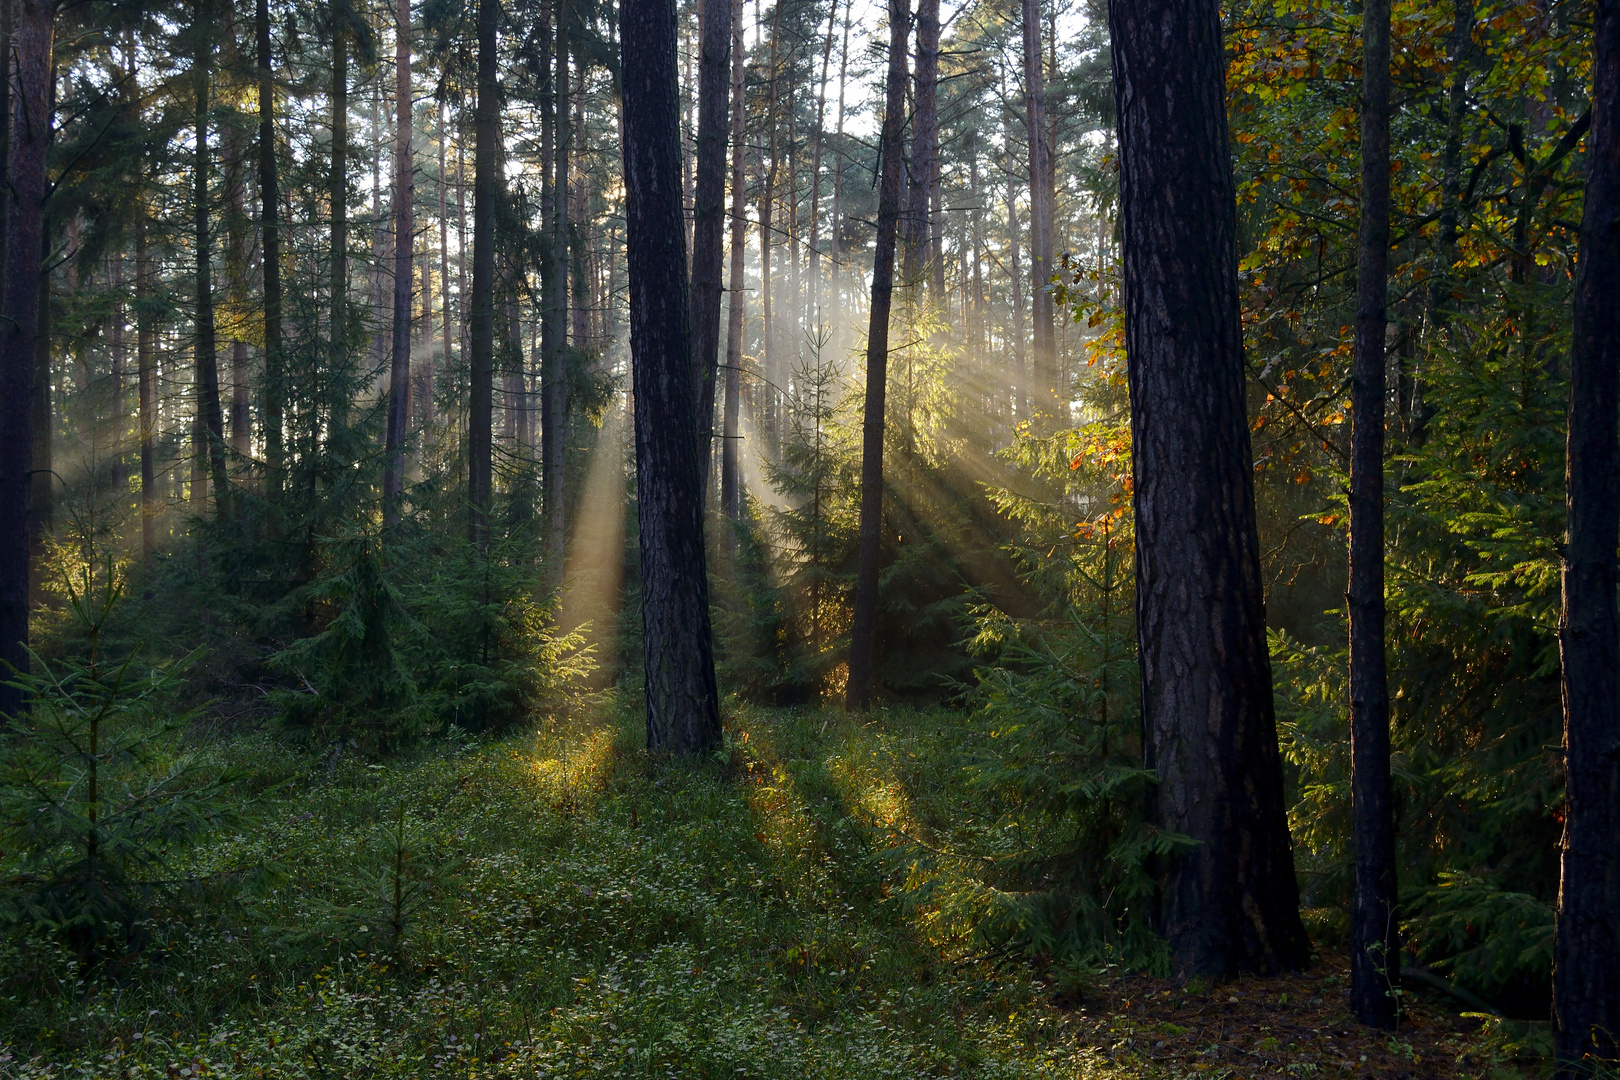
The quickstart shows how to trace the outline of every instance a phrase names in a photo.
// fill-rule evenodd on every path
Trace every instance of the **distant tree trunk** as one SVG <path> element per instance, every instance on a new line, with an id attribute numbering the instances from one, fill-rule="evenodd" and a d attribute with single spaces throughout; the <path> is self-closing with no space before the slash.
<path id="1" fill-rule="evenodd" d="M 1351 403 L 1353 422 L 1350 490 L 1349 587 L 1349 696 L 1351 719 L 1355 892 L 1351 933 L 1352 1006 L 1360 1022 L 1389 1030 L 1395 1027 L 1399 957 L 1397 942 L 1395 841 L 1390 772 L 1389 706 L 1385 654 L 1383 479 L 1385 396 L 1384 345 L 1388 285 L 1389 207 L 1389 0 L 1366 0 L 1363 9 L 1363 111 L 1361 129 L 1361 192 L 1355 348 Z"/>
<path id="2" fill-rule="evenodd" d="M 487 550 L 489 514 L 492 508 L 492 431 L 494 314 L 494 209 L 498 147 L 497 26 L 500 0 L 479 0 L 477 19 L 477 95 L 475 105 L 473 272 L 469 333 L 469 444 L 468 488 L 470 537 L 480 550 Z"/>
<path id="3" fill-rule="evenodd" d="M 227 293 L 232 307 L 229 430 L 231 454 L 241 463 L 248 461 L 252 454 L 251 391 L 247 343 L 243 318 L 249 303 L 247 236 L 248 222 L 245 185 L 246 152 L 241 131 L 236 125 L 226 125 L 222 133 L 227 208 L 226 227 L 227 237 L 225 267 L 227 278 Z M 234 61 L 241 61 L 234 6 L 225 11 L 224 30 Z"/>
<path id="4" fill-rule="evenodd" d="M 157 425 L 157 394 L 155 360 L 155 331 L 150 309 L 152 300 L 152 272 L 148 236 L 150 225 L 143 203 L 136 235 L 136 314 L 139 428 L 139 463 L 141 482 L 141 529 L 143 561 L 149 561 L 155 549 L 155 523 L 158 510 L 155 483 L 154 447 Z"/>
<path id="5" fill-rule="evenodd" d="M 28 636 L 31 493 L 34 442 L 33 411 L 48 130 L 37 118 L 48 115 L 53 44 L 53 8 L 46 0 L 17 0 L 12 41 L 15 66 L 11 153 L 8 175 L 11 186 L 7 222 L 4 316 L 0 321 L 0 499 L 0 659 L 21 673 L 29 670 Z M 27 707 L 24 695 L 7 680 L 0 682 L 0 717 L 19 718 Z"/>
<path id="6" fill-rule="evenodd" d="M 743 0 L 731 0 L 732 65 L 731 76 L 732 209 L 731 214 L 727 357 L 723 411 L 721 498 L 723 512 L 730 521 L 737 522 L 740 516 L 739 441 L 740 379 L 743 354 L 746 306 L 745 253 L 746 241 L 746 152 L 745 53 L 743 23 Z M 735 530 L 726 529 L 725 544 L 728 554 L 734 549 Z"/>
<path id="7" fill-rule="evenodd" d="M 697 377 L 693 368 L 680 179 L 681 159 L 674 0 L 624 0 L 621 7 L 624 137 L 622 141 L 625 188 L 641 564 L 648 749 L 684 755 L 702 754 L 718 744 L 722 732 L 713 662 L 705 560 L 697 407 Z"/>
<path id="8" fill-rule="evenodd" d="M 285 379 L 282 323 L 281 234 L 279 219 L 279 180 L 275 148 L 274 83 L 268 0 L 256 0 L 255 26 L 257 50 L 259 126 L 258 138 L 264 326 L 264 411 L 265 458 L 270 481 L 266 491 L 272 500 L 279 499 L 284 458 L 283 409 Z M 143 479 L 143 493 L 147 490 Z"/>
<path id="9" fill-rule="evenodd" d="M 1053 272 L 1053 205 L 1055 198 L 1046 110 L 1040 32 L 1041 0 L 1022 0 L 1025 112 L 1029 152 L 1031 299 L 1033 362 L 1032 398 L 1034 415 L 1061 418 L 1059 411 L 1053 299 L 1047 287 Z"/>
<path id="10" fill-rule="evenodd" d="M 217 515 L 229 514 L 229 492 L 217 357 L 210 232 L 209 193 L 210 150 L 208 145 L 209 89 L 213 41 L 213 7 L 207 0 L 199 0 L 195 10 L 197 20 L 193 78 L 196 108 L 196 142 L 194 164 L 194 225 L 196 320 L 195 369 L 199 444 L 194 451 L 208 462 Z"/>
<path id="11" fill-rule="evenodd" d="M 413 268 L 413 216 L 414 182 L 412 155 L 411 25 L 409 0 L 396 0 L 396 103 L 393 224 L 394 244 L 394 266 L 389 404 L 386 434 L 383 506 L 385 524 L 393 525 L 399 522 L 404 474 L 404 445 L 407 433 L 410 386 L 411 303 Z"/>
<path id="12" fill-rule="evenodd" d="M 866 710 L 873 696 L 882 512 L 884 491 L 883 460 L 889 318 L 892 297 L 896 236 L 899 221 L 903 173 L 902 138 L 905 119 L 905 90 L 910 13 L 908 0 L 889 0 L 888 13 L 890 36 L 885 105 L 880 138 L 881 173 L 868 340 L 863 426 L 858 562 L 846 692 L 846 709 Z"/>
<path id="13" fill-rule="evenodd" d="M 1158 772 L 1155 796 L 1158 825 L 1197 842 L 1165 865 L 1157 917 L 1179 975 L 1226 978 L 1238 971 L 1298 969 L 1308 958 L 1285 816 L 1283 778 L 1276 736 L 1258 552 L 1235 261 L 1236 210 L 1227 136 L 1219 10 L 1215 0 L 1111 0 L 1109 12 L 1120 145 L 1120 211 L 1132 430 L 1139 643 L 1147 766 Z"/>
<path id="14" fill-rule="evenodd" d="M 839 0 L 831 0 L 827 33 L 825 40 L 817 97 L 814 145 L 811 168 L 809 257 L 811 276 L 812 317 L 818 325 L 822 320 L 821 294 L 822 276 L 822 253 L 820 243 L 820 196 L 822 181 L 825 112 L 830 61 L 839 8 Z"/>
<path id="15" fill-rule="evenodd" d="M 1008 234 L 1009 238 L 1009 269 L 1012 315 L 1012 341 L 1014 357 L 1013 386 L 1017 419 L 1023 423 L 1031 420 L 1031 381 L 1026 346 L 1025 319 L 1025 306 L 1022 284 L 1018 216 L 1016 202 L 1016 182 L 1010 150 L 1006 161 Z"/>
<path id="16" fill-rule="evenodd" d="M 448 187 L 447 165 L 446 112 L 445 102 L 441 99 L 438 103 L 437 118 L 438 153 L 437 166 L 438 196 L 438 225 L 441 317 L 442 323 L 442 366 L 447 372 L 452 371 L 453 358 L 451 304 L 449 287 L 450 271 L 448 256 L 448 236 L 449 228 L 447 191 Z M 430 382 L 428 398 L 431 403 L 435 388 Z"/>
<path id="17" fill-rule="evenodd" d="M 920 285 L 928 275 L 931 183 L 938 151 L 938 122 L 937 99 L 939 45 L 940 41 L 939 0 L 920 0 L 917 13 L 917 66 L 914 78 L 913 136 L 909 172 L 909 188 L 903 228 L 904 241 L 903 278 L 908 286 Z"/>
<path id="18" fill-rule="evenodd" d="M 780 21 L 784 5 L 778 3 L 773 10 L 769 57 L 769 92 L 764 118 L 768 131 L 768 156 L 762 146 L 763 181 L 759 195 L 759 213 L 762 338 L 761 344 L 763 384 L 760 388 L 764 401 L 762 432 L 771 451 L 776 451 L 779 434 L 779 389 L 783 380 L 779 379 L 773 300 L 772 250 L 774 245 L 773 229 L 778 165 L 778 54 L 780 39 Z"/>
<path id="19" fill-rule="evenodd" d="M 1560 623 L 1566 787 L 1553 983 L 1559 1073 L 1568 1077 L 1593 1075 L 1589 1058 L 1613 1061 L 1620 1056 L 1620 751 L 1620 620 L 1616 605 L 1616 550 L 1620 527 L 1620 442 L 1617 438 L 1617 409 L 1620 405 L 1620 204 L 1620 0 L 1598 0 L 1595 18 L 1592 119 L 1587 144 L 1587 175 L 1575 293 L 1568 420 L 1566 490 L 1567 527 L 1562 579 L 1563 609 Z"/>
<path id="20" fill-rule="evenodd" d="M 546 528 L 551 553 L 560 560 L 566 541 L 566 461 L 568 400 L 567 359 L 569 320 L 569 283 L 568 262 L 569 242 L 570 138 L 568 13 L 565 0 L 556 0 L 554 7 L 556 22 L 555 77 L 555 178 L 553 188 L 550 256 L 553 287 L 548 315 L 551 325 L 550 381 L 553 387 L 544 419 L 544 459 L 548 475 L 545 494 Z"/>
<path id="21" fill-rule="evenodd" d="M 331 153 L 328 185 L 330 205 L 330 262 L 329 266 L 330 328 L 328 347 L 328 377 L 331 381 L 330 401 L 331 417 L 329 440 L 336 441 L 348 427 L 348 407 L 353 388 L 346 377 L 350 370 L 348 351 L 349 304 L 348 199 L 348 169 L 350 154 L 348 135 L 348 38 L 349 0 L 331 0 L 330 11 L 333 60 L 331 74 Z M 377 231 L 379 239 L 382 232 L 379 221 Z"/>
<path id="22" fill-rule="evenodd" d="M 709 489 L 714 427 L 715 378 L 718 362 L 724 245 L 728 94 L 728 83 L 733 22 L 731 8 L 734 0 L 702 0 L 695 185 L 694 183 L 691 318 L 694 361 L 699 379 L 698 415 L 700 466 L 705 494 Z"/>

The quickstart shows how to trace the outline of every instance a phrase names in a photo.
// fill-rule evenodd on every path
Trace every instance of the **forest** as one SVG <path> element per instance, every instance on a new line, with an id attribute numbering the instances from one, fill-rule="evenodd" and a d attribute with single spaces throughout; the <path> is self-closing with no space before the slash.
<path id="1" fill-rule="evenodd" d="M 0 0 L 0 1077 L 642 1077 L 1596 1078 L 1620 1072 L 1620 0 L 30 0 Z"/>

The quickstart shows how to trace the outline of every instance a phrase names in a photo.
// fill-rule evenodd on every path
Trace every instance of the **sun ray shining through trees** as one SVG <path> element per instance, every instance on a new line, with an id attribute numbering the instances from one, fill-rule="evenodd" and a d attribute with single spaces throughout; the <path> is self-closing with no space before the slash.
<path id="1" fill-rule="evenodd" d="M 0 1075 L 400 1075 L 872 1075 L 1601 1076 L 1616 1066 L 1616 766 L 1615 227 L 1617 18 L 1613 0 L 537 0 L 0 0 L 0 1001 Z"/>

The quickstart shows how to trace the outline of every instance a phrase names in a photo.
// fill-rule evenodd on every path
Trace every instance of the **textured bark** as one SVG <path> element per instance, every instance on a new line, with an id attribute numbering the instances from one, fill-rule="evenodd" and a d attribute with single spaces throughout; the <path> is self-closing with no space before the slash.
<path id="1" fill-rule="evenodd" d="M 1159 773 L 1154 805 L 1159 826 L 1189 836 L 1197 845 L 1168 859 L 1162 873 L 1158 921 L 1180 976 L 1228 977 L 1241 970 L 1298 969 L 1308 958 L 1285 817 L 1282 773 L 1276 737 L 1258 553 L 1236 276 L 1234 189 L 1228 150 L 1219 13 L 1216 0 L 1112 0 L 1109 10 L 1119 135 L 1123 272 L 1132 424 L 1138 628 L 1147 765 Z"/>
<path id="2" fill-rule="evenodd" d="M 1587 143 L 1587 175 L 1575 292 L 1567 440 L 1566 505 L 1567 527 L 1562 579 L 1563 608 L 1560 626 L 1566 783 L 1553 982 L 1558 1061 L 1563 1076 L 1592 1075 L 1586 1057 L 1613 1060 L 1620 1056 L 1620 784 L 1620 619 L 1616 607 L 1616 550 L 1620 537 L 1620 442 L 1617 438 L 1617 409 L 1620 405 L 1620 212 L 1620 0 L 1598 0 L 1595 18 L 1592 120 Z"/>
<path id="3" fill-rule="evenodd" d="M 694 362 L 699 381 L 698 412 L 700 467 L 707 493 L 712 459 L 715 387 L 718 358 L 724 246 L 727 131 L 733 0 L 703 0 L 699 66 L 698 117 L 693 213 L 691 321 Z"/>
<path id="4" fill-rule="evenodd" d="M 5 273 L 4 318 L 0 320 L 0 660 L 21 672 L 29 670 L 28 635 L 31 474 L 33 468 L 33 408 L 48 127 L 39 120 L 48 115 L 53 43 L 52 7 L 46 0 L 16 0 L 13 42 L 15 73 L 9 178 L 11 190 L 6 224 L 8 262 Z M 19 717 L 27 704 L 18 688 L 0 683 L 0 717 Z"/>
<path id="5" fill-rule="evenodd" d="M 549 381 L 553 388 L 546 405 L 544 421 L 544 455 L 547 474 L 545 505 L 549 546 L 554 556 L 561 557 L 566 537 L 565 494 L 568 399 L 566 362 L 569 325 L 569 283 L 568 262 L 569 240 L 570 139 L 568 10 L 564 0 L 558 0 L 555 6 L 556 28 L 555 69 L 555 148 L 550 257 L 553 288 L 549 313 L 552 342 Z"/>
<path id="6" fill-rule="evenodd" d="M 213 46 L 212 33 L 213 6 L 206 0 L 200 0 L 196 7 L 195 51 L 192 75 L 196 110 L 196 140 L 193 172 L 194 194 L 194 231 L 196 319 L 194 353 L 197 420 L 195 453 L 207 462 L 217 513 L 222 516 L 229 513 L 229 492 L 217 356 L 216 327 L 212 281 L 212 254 L 210 233 L 209 176 L 211 161 L 208 139 L 210 103 L 209 87 Z M 201 505 L 195 491 L 194 502 Z"/>
<path id="7" fill-rule="evenodd" d="M 265 324 L 264 427 L 266 465 L 269 475 L 268 495 L 273 499 L 279 497 L 284 457 L 283 417 L 284 385 L 281 262 L 281 232 L 279 220 L 279 175 L 275 150 L 274 81 L 268 0 L 256 0 L 255 30 L 256 34 L 259 120 L 258 151 L 263 302 Z"/>
<path id="8" fill-rule="evenodd" d="M 139 454 L 142 558 L 149 561 L 155 549 L 155 522 L 158 511 L 154 455 L 157 424 L 157 393 L 155 361 L 155 328 L 150 310 L 152 298 L 152 272 L 148 235 L 150 225 L 142 205 L 142 219 L 137 226 L 135 298 L 137 343 Z"/>
<path id="9" fill-rule="evenodd" d="M 448 254 L 448 235 L 449 231 L 446 120 L 445 103 L 440 99 L 437 110 L 437 152 L 439 270 L 440 300 L 442 327 L 442 366 L 447 371 L 453 370 L 453 358 L 451 304 L 449 287 L 450 273 Z M 436 388 L 431 381 L 428 390 L 428 401 L 431 405 Z"/>
<path id="10" fill-rule="evenodd" d="M 473 264 L 469 327 L 469 354 L 468 485 L 470 537 L 481 550 L 488 547 L 488 518 L 492 507 L 492 437 L 494 310 L 494 207 L 498 148 L 497 27 L 500 0 L 479 0 L 477 19 L 477 95 L 475 105 Z"/>
<path id="11" fill-rule="evenodd" d="M 734 523 L 739 519 L 741 505 L 739 478 L 739 434 L 740 384 L 746 309 L 745 257 L 746 233 L 746 159 L 745 56 L 742 0 L 732 0 L 732 96 L 734 104 L 731 114 L 732 169 L 731 181 L 732 193 L 728 309 L 728 332 L 723 417 L 721 499 L 724 515 Z M 732 552 L 735 540 L 734 529 L 725 531 L 726 551 Z"/>
<path id="12" fill-rule="evenodd" d="M 1041 0 L 1022 0 L 1025 116 L 1029 151 L 1031 297 L 1033 372 L 1031 391 L 1033 413 L 1038 417 L 1059 417 L 1053 297 L 1047 287 L 1053 274 L 1054 182 L 1046 111 L 1040 33 Z"/>
<path id="13" fill-rule="evenodd" d="M 888 337 L 903 170 L 902 140 L 905 115 L 906 53 L 910 19 L 909 0 L 889 0 L 888 13 L 890 36 L 884 113 L 880 137 L 881 170 L 876 243 L 872 284 L 864 402 L 857 576 L 846 690 L 846 709 L 865 710 L 871 703 L 875 680 L 876 636 L 883 487 L 883 461 Z"/>
<path id="14" fill-rule="evenodd" d="M 1395 840 L 1390 771 L 1389 703 L 1385 651 L 1383 459 L 1385 434 L 1385 347 L 1390 205 L 1389 119 L 1390 101 L 1390 0 L 1366 0 L 1363 9 L 1363 98 L 1361 132 L 1361 188 L 1356 322 L 1351 400 L 1353 422 L 1349 506 L 1349 692 L 1352 752 L 1352 805 L 1355 869 L 1351 933 L 1352 1007 L 1360 1022 L 1389 1030 L 1396 1025 L 1395 983 L 1398 977 Z"/>
<path id="15" fill-rule="evenodd" d="M 902 277 L 907 286 L 919 285 L 929 276 L 930 232 L 930 196 L 938 149 L 939 132 L 937 102 L 939 45 L 940 41 L 939 0 L 919 0 L 917 15 L 916 66 L 914 77 L 913 139 L 908 172 L 909 183 L 906 208 L 902 224 L 903 248 Z"/>
<path id="16" fill-rule="evenodd" d="M 713 662 L 705 560 L 697 406 L 697 377 L 693 369 L 683 221 L 674 0 L 625 0 L 621 6 L 623 150 L 634 394 L 648 749 L 683 755 L 703 754 L 720 742 L 720 716 Z"/>
<path id="17" fill-rule="evenodd" d="M 394 260 L 390 375 L 383 486 L 383 511 L 385 524 L 392 525 L 399 521 L 403 493 L 404 449 L 409 419 L 411 340 L 411 309 L 414 239 L 414 176 L 412 154 L 411 28 L 409 0 L 396 0 L 395 138 L 393 172 L 393 216 Z"/>

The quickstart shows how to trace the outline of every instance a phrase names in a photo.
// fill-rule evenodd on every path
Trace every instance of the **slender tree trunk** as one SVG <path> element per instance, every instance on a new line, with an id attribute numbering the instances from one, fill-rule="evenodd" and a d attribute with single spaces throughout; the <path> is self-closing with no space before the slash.
<path id="1" fill-rule="evenodd" d="M 1018 420 L 1025 423 L 1031 421 L 1031 388 L 1030 367 L 1026 351 L 1025 306 L 1022 284 L 1015 174 L 1010 153 L 1006 163 L 1010 282 L 1012 317 L 1012 338 L 1014 357 L 1014 393 Z"/>
<path id="2" fill-rule="evenodd" d="M 0 327 L 0 429 L 6 433 L 0 440 L 0 659 L 21 673 L 29 670 L 28 631 L 30 565 L 31 474 L 34 468 L 34 395 L 48 126 L 39 120 L 48 115 L 53 44 L 52 6 L 45 0 L 15 0 L 16 23 L 12 39 L 15 71 L 8 207 L 4 307 Z M 27 706 L 21 690 L 0 681 L 0 717 L 19 718 Z"/>
<path id="3" fill-rule="evenodd" d="M 846 9 L 840 52 L 839 94 L 836 127 L 836 142 L 831 215 L 831 235 L 829 249 L 835 280 L 842 281 L 841 251 L 842 207 L 844 165 L 844 133 L 850 24 L 852 20 L 850 12 Z"/>
<path id="4" fill-rule="evenodd" d="M 1587 175 L 1575 293 L 1568 420 L 1566 490 L 1567 526 L 1562 578 L 1563 608 L 1560 624 L 1566 785 L 1553 981 L 1559 1074 L 1568 1077 L 1593 1075 L 1592 1059 L 1620 1059 L 1620 617 L 1616 604 L 1616 551 L 1620 536 L 1620 442 L 1617 438 L 1617 409 L 1620 405 L 1620 201 L 1620 0 L 1598 0 L 1594 28 L 1592 123 L 1587 141 Z"/>
<path id="5" fill-rule="evenodd" d="M 479 0 L 477 19 L 477 95 L 475 107 L 473 274 L 469 332 L 470 349 L 469 444 L 468 488 L 470 536 L 481 551 L 488 548 L 488 518 L 492 507 L 492 427 L 494 315 L 494 202 L 496 197 L 498 144 L 497 27 L 500 0 Z"/>
<path id="6" fill-rule="evenodd" d="M 196 143 L 194 163 L 194 219 L 196 315 L 195 363 L 199 443 L 195 452 L 208 463 L 217 514 L 224 517 L 229 511 L 229 492 L 217 356 L 210 231 L 209 196 L 210 153 L 208 144 L 209 88 L 212 54 L 212 4 L 202 0 L 196 6 L 197 26 L 193 28 L 197 36 L 193 78 L 196 108 Z"/>
<path id="7" fill-rule="evenodd" d="M 404 448 L 407 433 L 410 378 L 411 287 L 413 274 L 413 216 L 414 182 L 412 151 L 411 33 L 409 0 L 396 0 L 396 60 L 393 236 L 394 240 L 394 265 L 389 409 L 387 419 L 383 505 L 385 525 L 398 523 L 403 490 Z"/>
<path id="8" fill-rule="evenodd" d="M 864 399 L 858 562 L 845 708 L 865 711 L 872 701 L 875 677 L 875 653 L 883 497 L 883 458 L 889 322 L 904 165 L 902 152 L 910 13 L 909 0 L 889 0 L 888 15 L 890 35 L 885 104 L 880 140 L 881 168 L 876 245 L 873 271 Z"/>
<path id="9" fill-rule="evenodd" d="M 784 5 L 778 3 L 774 8 L 769 56 L 769 91 L 764 120 L 768 130 L 768 163 L 762 146 L 763 181 L 759 197 L 759 223 L 761 262 L 762 362 L 764 407 L 763 427 L 766 440 L 774 455 L 779 439 L 780 387 L 783 381 L 779 377 L 773 302 L 772 250 L 774 245 L 773 229 L 778 165 L 778 69 L 781 13 Z"/>
<path id="10" fill-rule="evenodd" d="M 442 329 L 442 368 L 448 372 L 453 372 L 452 322 L 449 285 L 450 273 L 448 254 L 448 237 L 450 221 L 448 217 L 448 182 L 447 167 L 446 109 L 444 101 L 439 100 L 437 114 L 438 157 L 437 161 L 438 203 L 439 276 Z M 428 395 L 430 403 L 436 388 L 430 383 Z"/>
<path id="11" fill-rule="evenodd" d="M 566 543 L 566 461 L 568 399 L 567 394 L 567 356 L 569 321 L 569 247 L 570 137 L 569 18 L 566 0 L 555 0 L 556 33 L 554 90 L 555 98 L 555 179 L 553 188 L 550 256 L 553 286 L 549 313 L 552 341 L 550 381 L 553 387 L 544 419 L 544 456 L 548 474 L 545 501 L 548 540 L 552 554 L 560 560 Z"/>
<path id="12" fill-rule="evenodd" d="M 1395 1027 L 1399 957 L 1397 942 L 1395 841 L 1390 772 L 1389 705 L 1385 659 L 1383 480 L 1385 396 L 1384 353 L 1388 283 L 1389 207 L 1390 0 L 1366 0 L 1363 7 L 1363 111 L 1361 129 L 1361 187 L 1356 332 L 1351 404 L 1353 420 L 1350 490 L 1349 587 L 1349 688 L 1352 752 L 1352 806 L 1355 864 L 1355 891 L 1351 932 L 1352 1006 L 1360 1022 L 1389 1030 Z"/>
<path id="13" fill-rule="evenodd" d="M 739 463 L 739 420 L 741 376 L 746 309 L 745 257 L 746 253 L 746 123 L 745 80 L 746 64 L 743 24 L 743 0 L 731 0 L 731 29 L 732 37 L 731 92 L 732 196 L 728 306 L 728 330 L 723 417 L 721 500 L 724 514 L 732 523 L 738 522 L 740 514 Z M 726 529 L 725 546 L 728 554 L 734 550 L 735 530 Z"/>
<path id="14" fill-rule="evenodd" d="M 703 754 L 719 743 L 721 728 L 713 661 L 705 559 L 697 407 L 697 375 L 693 369 L 680 182 L 681 159 L 674 0 L 624 0 L 621 6 L 624 135 L 623 149 L 635 410 L 637 492 L 640 533 L 648 749 L 684 755 Z"/>
<path id="15" fill-rule="evenodd" d="M 1179 975 L 1224 978 L 1243 970 L 1297 969 L 1308 960 L 1285 814 L 1282 770 L 1276 737 L 1257 538 L 1236 274 L 1236 211 L 1227 135 L 1219 9 L 1214 0 L 1111 0 L 1109 11 L 1120 146 L 1120 191 L 1133 456 L 1138 625 L 1146 764 L 1159 775 L 1154 795 L 1159 826 L 1197 841 L 1164 865 L 1157 919 Z"/>
<path id="16" fill-rule="evenodd" d="M 731 9 L 736 0 L 703 0 L 699 66 L 698 121 L 693 212 L 694 220 L 692 262 L 691 325 L 695 367 L 699 377 L 698 413 L 700 466 L 706 494 L 709 490 L 714 424 L 715 376 L 717 372 L 724 249 L 726 168 L 729 74 L 733 21 Z"/>
<path id="17" fill-rule="evenodd" d="M 1029 150 L 1031 300 L 1033 361 L 1033 410 L 1039 417 L 1061 417 L 1058 399 L 1053 297 L 1047 287 L 1053 272 L 1053 178 L 1045 103 L 1043 65 L 1040 36 L 1041 0 L 1022 0 L 1025 110 Z"/>
<path id="18" fill-rule="evenodd" d="M 328 438 L 334 445 L 347 429 L 349 399 L 353 389 L 349 381 L 348 330 L 349 326 L 348 179 L 349 150 L 348 129 L 348 38 L 349 0 L 332 0 L 330 13 L 333 57 L 331 76 L 331 152 L 328 185 L 331 221 L 330 226 L 328 379 L 330 383 L 331 428 Z"/>
<path id="19" fill-rule="evenodd" d="M 148 234 L 150 226 L 143 204 L 135 238 L 136 253 L 135 310 L 137 341 L 139 452 L 142 558 L 149 562 L 155 549 L 155 523 L 158 510 L 155 483 L 154 445 L 157 427 L 157 394 L 154 346 L 155 333 L 151 311 L 152 295 L 152 273 Z"/>
<path id="20" fill-rule="evenodd" d="M 245 174 L 247 155 L 240 130 L 235 124 L 224 127 L 222 141 L 227 207 L 226 228 L 227 236 L 225 265 L 228 293 L 235 322 L 231 329 L 229 437 L 231 454 L 241 463 L 245 463 L 252 454 L 251 408 L 251 386 L 247 344 L 241 319 L 249 306 L 247 238 L 248 218 L 246 207 Z M 234 59 L 241 61 L 234 8 L 227 8 L 224 31 Z"/>
<path id="21" fill-rule="evenodd" d="M 285 380 L 282 319 L 281 234 L 279 219 L 279 179 L 275 149 L 274 86 L 269 0 L 256 0 L 255 25 L 257 52 L 259 125 L 258 150 L 264 320 L 264 427 L 266 467 L 269 475 L 268 494 L 273 501 L 279 499 L 284 465 L 283 405 Z"/>
<path id="22" fill-rule="evenodd" d="M 822 320 L 822 253 L 820 243 L 820 197 L 822 182 L 825 112 L 830 61 L 839 8 L 839 0 L 831 0 L 827 33 L 825 40 L 817 97 L 814 147 L 811 166 L 809 259 L 810 264 L 812 316 L 818 326 Z"/>
<path id="23" fill-rule="evenodd" d="M 938 145 L 938 122 L 937 99 L 939 43 L 940 39 L 939 0 L 920 0 L 917 13 L 917 67 L 914 77 L 913 139 L 909 173 L 909 190 L 903 230 L 904 239 L 903 279 L 908 286 L 919 285 L 928 274 L 930 220 L 929 203 Z"/>

